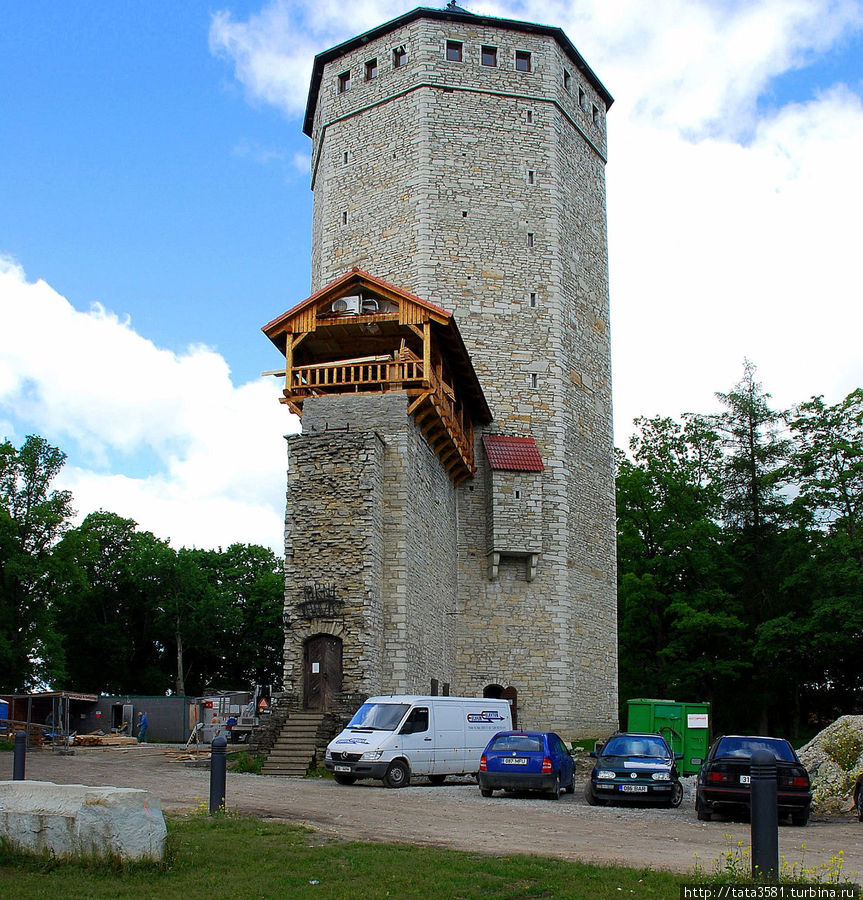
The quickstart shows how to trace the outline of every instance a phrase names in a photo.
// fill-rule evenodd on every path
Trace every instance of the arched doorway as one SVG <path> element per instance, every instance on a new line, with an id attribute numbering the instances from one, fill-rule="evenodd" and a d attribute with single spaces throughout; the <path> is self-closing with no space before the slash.
<path id="1" fill-rule="evenodd" d="M 493 699 L 505 699 L 509 701 L 513 725 L 513 729 L 518 729 L 518 723 L 517 690 L 511 685 L 505 688 L 499 684 L 489 684 L 483 690 L 483 697 Z"/>
<path id="2" fill-rule="evenodd" d="M 342 640 L 329 634 L 318 634 L 307 639 L 304 645 L 304 709 L 327 710 L 332 706 L 336 696 L 342 689 Z"/>

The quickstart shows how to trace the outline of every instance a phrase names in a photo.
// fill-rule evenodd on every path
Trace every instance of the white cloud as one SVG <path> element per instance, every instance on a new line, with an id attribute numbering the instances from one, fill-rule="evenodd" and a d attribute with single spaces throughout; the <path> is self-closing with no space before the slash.
<path id="1" fill-rule="evenodd" d="M 266 544 L 281 553 L 286 459 L 283 434 L 298 425 L 278 402 L 279 387 L 275 379 L 233 386 L 226 361 L 212 349 L 195 345 L 178 354 L 157 347 L 134 331 L 129 322 L 97 305 L 87 313 L 78 312 L 44 281 L 29 282 L 21 268 L 7 261 L 0 266 L 0 413 L 29 430 L 38 431 L 70 454 L 60 480 L 72 490 L 80 514 L 102 508 L 136 519 L 140 526 L 179 545 L 224 546 L 234 541 Z M 149 456 L 151 470 L 138 478 L 122 474 L 138 465 L 142 452 Z"/>
<path id="2" fill-rule="evenodd" d="M 561 26 L 616 99 L 608 119 L 610 160 L 608 170 L 616 440 L 625 445 L 633 416 L 711 410 L 714 391 L 729 389 L 741 376 L 744 356 L 755 362 L 765 387 L 781 406 L 824 392 L 831 403 L 863 382 L 863 365 L 857 345 L 863 318 L 857 257 L 861 231 L 857 218 L 863 199 L 859 167 L 863 152 L 863 111 L 860 97 L 841 84 L 765 113 L 762 108 L 776 78 L 818 60 L 863 28 L 861 0 L 677 0 L 648 4 L 635 0 L 523 0 L 468 3 L 473 12 Z M 236 75 L 254 100 L 272 103 L 293 116 L 304 110 L 312 55 L 407 10 L 385 1 L 349 5 L 303 2 L 271 2 L 244 24 L 223 15 L 214 17 L 210 45 L 234 60 Z"/>

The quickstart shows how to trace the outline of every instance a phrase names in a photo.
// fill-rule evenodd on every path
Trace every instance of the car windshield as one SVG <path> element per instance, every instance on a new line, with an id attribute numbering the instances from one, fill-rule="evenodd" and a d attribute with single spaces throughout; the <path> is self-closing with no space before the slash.
<path id="1" fill-rule="evenodd" d="M 490 752 L 505 752 L 509 751 L 532 752 L 543 752 L 542 740 L 538 736 L 524 735 L 509 735 L 503 734 L 495 737 L 490 744 L 488 750 Z"/>
<path id="2" fill-rule="evenodd" d="M 723 737 L 718 744 L 714 757 L 732 757 L 750 759 L 755 750 L 766 750 L 774 755 L 777 760 L 793 762 L 794 756 L 792 748 L 786 740 L 758 737 Z"/>
<path id="3" fill-rule="evenodd" d="M 609 756 L 655 758 L 669 758 L 669 749 L 663 740 L 648 735 L 638 736 L 627 736 L 612 737 L 602 749 L 602 756 Z"/>
<path id="4" fill-rule="evenodd" d="M 349 722 L 348 728 L 366 728 L 378 730 L 394 731 L 409 708 L 409 704 L 371 703 L 364 703 Z"/>

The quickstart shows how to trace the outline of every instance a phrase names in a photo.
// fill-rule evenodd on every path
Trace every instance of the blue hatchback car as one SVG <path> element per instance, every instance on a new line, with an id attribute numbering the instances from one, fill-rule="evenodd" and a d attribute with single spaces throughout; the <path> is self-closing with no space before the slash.
<path id="1" fill-rule="evenodd" d="M 562 790 L 572 794 L 575 788 L 574 761 L 562 739 L 554 732 L 507 731 L 499 733 L 492 738 L 481 756 L 478 780 L 482 796 L 491 797 L 494 790 L 500 789 L 511 792 L 522 791 L 540 791 L 550 793 L 553 799 L 559 799 Z"/>

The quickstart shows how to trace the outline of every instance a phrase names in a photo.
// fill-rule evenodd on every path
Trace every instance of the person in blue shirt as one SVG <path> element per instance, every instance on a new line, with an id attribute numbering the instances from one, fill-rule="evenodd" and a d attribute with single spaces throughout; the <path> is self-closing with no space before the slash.
<path id="1" fill-rule="evenodd" d="M 148 720 L 145 712 L 139 712 L 139 730 L 137 740 L 140 743 L 146 742 L 146 738 L 148 725 Z"/>

